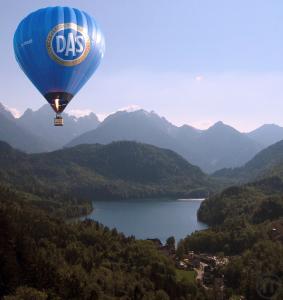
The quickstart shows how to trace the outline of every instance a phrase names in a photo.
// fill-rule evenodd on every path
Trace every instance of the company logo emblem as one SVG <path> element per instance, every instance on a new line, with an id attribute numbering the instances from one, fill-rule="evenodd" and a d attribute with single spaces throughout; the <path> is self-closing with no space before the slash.
<path id="1" fill-rule="evenodd" d="M 46 45 L 49 56 L 58 63 L 65 66 L 74 66 L 79 64 L 84 61 L 88 54 L 90 50 L 91 45 L 89 36 L 84 28 L 73 23 L 62 23 L 64 24 L 59 24 L 52 29 L 47 36 Z"/>

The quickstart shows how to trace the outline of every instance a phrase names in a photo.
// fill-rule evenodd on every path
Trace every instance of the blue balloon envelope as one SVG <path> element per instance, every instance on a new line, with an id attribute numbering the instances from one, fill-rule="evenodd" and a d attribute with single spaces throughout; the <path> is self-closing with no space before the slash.
<path id="1" fill-rule="evenodd" d="M 50 104 L 56 113 L 60 114 L 75 95 L 87 81 L 96 70 L 104 54 L 105 48 L 104 37 L 96 21 L 86 13 L 77 9 L 66 7 L 49 7 L 35 11 L 22 20 L 17 29 L 14 36 L 14 50 L 17 61 L 26 75 Z"/>

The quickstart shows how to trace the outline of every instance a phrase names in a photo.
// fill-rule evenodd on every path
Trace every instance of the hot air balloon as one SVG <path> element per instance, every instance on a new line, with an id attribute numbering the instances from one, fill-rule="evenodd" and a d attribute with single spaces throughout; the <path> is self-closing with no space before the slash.
<path id="1" fill-rule="evenodd" d="M 73 97 L 88 80 L 97 68 L 104 54 L 105 48 L 104 37 L 95 19 L 86 13 L 80 10 L 68 7 L 48 7 L 33 12 L 21 21 L 16 30 L 14 37 L 14 50 L 16 59 L 23 71 L 49 103 L 56 113 L 56 117 L 54 120 L 54 126 L 63 126 L 63 119 L 61 114 Z"/>

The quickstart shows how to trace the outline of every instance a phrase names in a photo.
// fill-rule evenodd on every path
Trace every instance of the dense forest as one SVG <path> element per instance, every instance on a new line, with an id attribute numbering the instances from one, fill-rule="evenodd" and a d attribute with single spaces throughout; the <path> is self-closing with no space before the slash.
<path id="1" fill-rule="evenodd" d="M 225 282 L 225 292 L 227 297 L 230 295 L 243 295 L 248 299 L 259 299 L 257 288 L 258 278 L 264 274 L 270 274 L 276 278 L 282 283 L 283 281 L 283 181 L 278 177 L 271 177 L 252 183 L 241 186 L 230 187 L 219 194 L 210 198 L 203 202 L 198 213 L 200 220 L 212 225 L 209 229 L 196 232 L 187 237 L 178 244 L 178 252 L 184 253 L 191 250 L 199 252 L 203 252 L 215 254 L 221 256 L 225 255 L 229 257 L 229 263 L 220 272 L 224 274 Z M 283 286 L 281 283 L 281 288 L 272 299 L 283 299 Z"/>
<path id="2" fill-rule="evenodd" d="M 219 194 L 214 196 L 203 202 L 198 213 L 199 219 L 211 225 L 221 225 L 232 218 L 244 219 L 251 223 L 261 223 L 265 221 L 276 219 L 283 215 L 283 182 L 281 178 L 277 177 L 270 177 L 259 181 L 258 181 L 240 186 L 233 186 L 226 189 Z"/>
<path id="3" fill-rule="evenodd" d="M 227 180 L 223 183 L 219 177 L 215 180 L 206 175 L 198 168 L 187 163 L 183 158 L 171 151 L 133 142 L 116 142 L 105 146 L 99 145 L 83 145 L 49 153 L 29 155 L 11 148 L 8 144 L 0 143 L 0 223 L 0 298 L 7 300 L 33 299 L 37 300 L 52 299 L 139 299 L 143 300 L 192 299 L 216 299 L 214 288 L 207 289 L 197 282 L 178 275 L 174 260 L 158 250 L 152 241 L 140 241 L 117 232 L 91 220 L 80 222 L 69 222 L 64 219 L 86 214 L 92 210 L 91 200 L 100 197 L 104 199 L 156 196 L 201 195 L 209 191 L 217 191 L 221 185 L 226 186 Z M 261 168 L 269 171 L 257 181 L 239 186 L 232 186 L 217 194 L 210 193 L 210 197 L 203 202 L 198 213 L 199 219 L 211 226 L 209 229 L 196 232 L 180 241 L 176 250 L 176 257 L 180 258 L 190 251 L 228 257 L 228 264 L 219 268 L 218 273 L 224 275 L 225 286 L 223 293 L 225 299 L 238 299 L 242 296 L 249 300 L 258 299 L 257 285 L 258 277 L 264 274 L 271 274 L 282 281 L 283 275 L 283 179 L 280 175 L 281 163 L 270 163 L 270 159 L 264 160 L 264 155 L 258 162 L 262 162 Z M 283 298 L 282 284 L 276 294 L 277 300 Z"/>
<path id="4" fill-rule="evenodd" d="M 115 196 L 167 195 L 176 191 L 182 186 L 183 191 L 201 187 L 209 182 L 206 175 L 171 151 L 163 150 L 151 146 L 128 142 L 105 146 L 95 145 L 81 146 L 52 153 L 29 155 L 11 148 L 8 144 L 1 143 L 0 197 L 0 298 L 13 299 L 126 299 L 207 299 L 206 293 L 193 282 L 179 277 L 176 273 L 174 261 L 162 254 L 151 241 L 139 241 L 132 237 L 128 237 L 93 221 L 74 222 L 64 221 L 64 219 L 85 214 L 92 209 L 89 195 L 110 197 Z M 166 183 L 172 182 L 170 190 L 166 189 Z M 100 192 L 92 190 L 92 186 L 100 188 Z"/>
<path id="5" fill-rule="evenodd" d="M 43 196 L 57 197 L 66 194 L 81 199 L 116 199 L 178 196 L 182 197 L 191 196 L 204 196 L 213 185 L 210 179 L 199 168 L 192 165 L 180 156 L 172 151 L 159 148 L 149 145 L 132 142 L 115 142 L 108 145 L 83 145 L 47 153 L 29 155 L 11 148 L 8 144 L 0 142 L 0 181 L 22 190 Z"/>
<path id="6" fill-rule="evenodd" d="M 89 220 L 77 223 L 66 223 L 60 219 L 49 216 L 43 207 L 37 208 L 35 202 L 41 199 L 35 199 L 30 195 L 15 191 L 5 186 L 0 186 L 0 297 L 6 300 L 85 299 L 95 300 L 128 299 L 160 300 L 175 299 L 207 299 L 204 291 L 191 282 L 178 278 L 172 261 L 159 252 L 151 241 L 139 241 L 132 237 L 127 237 L 96 222 Z"/>

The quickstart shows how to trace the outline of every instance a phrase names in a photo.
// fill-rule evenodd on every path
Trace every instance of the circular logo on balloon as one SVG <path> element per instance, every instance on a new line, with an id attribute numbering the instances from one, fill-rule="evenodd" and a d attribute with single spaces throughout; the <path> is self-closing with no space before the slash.
<path id="1" fill-rule="evenodd" d="M 84 28 L 73 23 L 62 23 L 64 24 L 59 24 L 52 29 L 47 36 L 46 45 L 49 56 L 58 63 L 65 66 L 74 66 L 79 64 L 84 61 L 88 54 L 90 50 L 90 39 L 87 32 Z"/>

